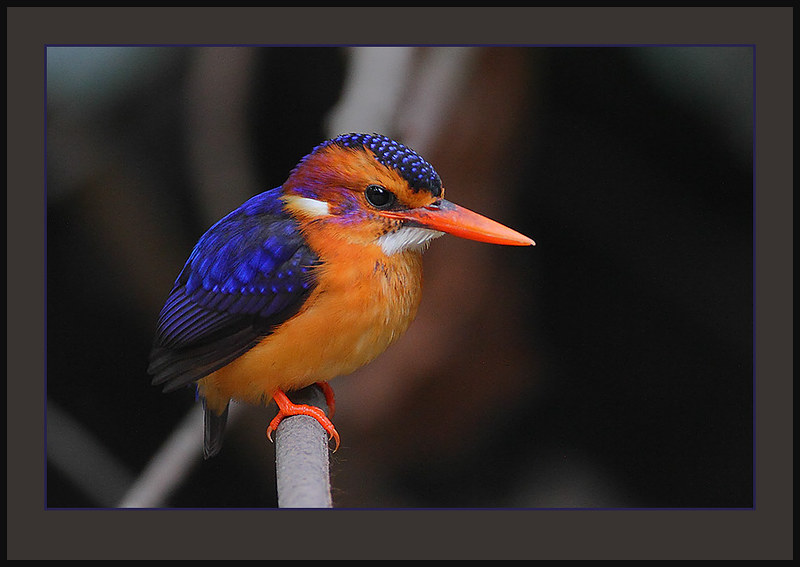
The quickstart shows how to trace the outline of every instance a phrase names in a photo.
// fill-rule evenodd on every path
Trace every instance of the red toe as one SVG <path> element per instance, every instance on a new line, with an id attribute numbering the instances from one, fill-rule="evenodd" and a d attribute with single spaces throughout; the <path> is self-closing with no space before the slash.
<path id="1" fill-rule="evenodd" d="M 273 397 L 279 409 L 278 413 L 270 423 L 267 429 L 267 437 L 272 441 L 272 432 L 276 430 L 279 424 L 284 418 L 296 415 L 305 415 L 315 418 L 335 442 L 334 452 L 337 450 L 340 444 L 340 437 L 334 426 L 323 410 L 317 407 L 303 404 L 295 404 L 288 398 L 284 392 L 278 390 Z M 332 399 L 333 392 L 327 384 L 320 384 L 320 385 L 328 400 L 329 392 Z M 332 406 L 329 400 L 328 405 Z"/>

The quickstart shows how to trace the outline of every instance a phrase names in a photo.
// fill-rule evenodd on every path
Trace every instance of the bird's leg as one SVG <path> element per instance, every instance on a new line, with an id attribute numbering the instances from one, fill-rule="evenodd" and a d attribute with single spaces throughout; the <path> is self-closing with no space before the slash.
<path id="1" fill-rule="evenodd" d="M 267 437 L 272 441 L 272 432 L 276 430 L 280 422 L 287 417 L 297 415 L 305 415 L 315 418 L 335 442 L 334 452 L 338 449 L 340 442 L 340 437 L 333 424 L 322 409 L 314 406 L 293 403 L 284 392 L 279 390 L 272 396 L 278 406 L 279 410 L 277 414 L 270 423 L 267 429 Z M 334 400 L 333 391 L 327 383 L 318 383 L 324 394 L 332 416 L 334 407 Z"/>

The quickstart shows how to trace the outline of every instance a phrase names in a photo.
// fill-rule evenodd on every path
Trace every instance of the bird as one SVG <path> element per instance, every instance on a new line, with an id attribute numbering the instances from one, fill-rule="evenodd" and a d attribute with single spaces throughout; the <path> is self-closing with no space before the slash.
<path id="1" fill-rule="evenodd" d="M 317 384 L 323 389 L 332 416 L 335 398 L 328 381 L 349 374 L 373 360 L 406 332 L 420 305 L 422 281 L 422 253 L 434 239 L 445 234 L 498 245 L 534 246 L 534 240 L 493 220 L 444 199 L 444 184 L 432 165 L 411 148 L 382 134 L 349 133 L 318 143 L 292 170 L 282 185 L 255 195 L 211 226 L 197 241 L 172 287 L 160 313 L 147 369 L 154 385 L 162 385 L 164 393 L 193 385 L 204 410 L 203 456 L 207 459 L 220 453 L 230 401 L 256 405 L 278 404 L 278 413 L 266 429 L 269 439 L 282 419 L 292 415 L 311 415 L 323 426 L 338 449 L 340 438 L 330 418 L 318 407 L 292 403 L 286 393 Z"/>

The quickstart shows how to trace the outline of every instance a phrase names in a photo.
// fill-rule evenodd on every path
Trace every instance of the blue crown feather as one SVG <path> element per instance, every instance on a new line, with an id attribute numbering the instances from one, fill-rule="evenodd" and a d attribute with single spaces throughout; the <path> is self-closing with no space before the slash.
<path id="1" fill-rule="evenodd" d="M 442 183 L 440 177 L 431 164 L 424 159 L 412 149 L 384 135 L 376 134 L 351 133 L 339 136 L 320 144 L 316 149 L 334 144 L 347 148 L 354 148 L 363 147 L 372 151 L 378 162 L 385 166 L 395 169 L 408 183 L 411 189 L 415 191 L 425 190 L 438 198 L 442 193 Z"/>

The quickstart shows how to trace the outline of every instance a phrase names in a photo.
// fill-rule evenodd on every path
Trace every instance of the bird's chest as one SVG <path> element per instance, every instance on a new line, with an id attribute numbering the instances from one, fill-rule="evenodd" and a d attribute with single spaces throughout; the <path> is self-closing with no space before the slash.
<path id="1" fill-rule="evenodd" d="M 244 355 L 216 373 L 212 380 L 223 396 L 254 400 L 268 398 L 277 390 L 293 390 L 350 373 L 374 359 L 404 333 L 415 317 L 421 296 L 421 258 L 419 253 L 403 253 L 387 257 L 383 255 L 366 256 L 340 263 L 331 260 L 316 269 L 317 285 L 300 312 Z"/>
<path id="2" fill-rule="evenodd" d="M 419 254 L 410 253 L 388 257 L 378 256 L 361 261 L 340 266 L 331 266 L 321 274 L 318 290 L 309 307 L 309 312 L 317 312 L 328 321 L 337 334 L 347 338 L 350 355 L 342 358 L 348 358 L 359 366 L 371 360 L 403 334 L 415 317 L 421 296 L 421 260 Z"/>

